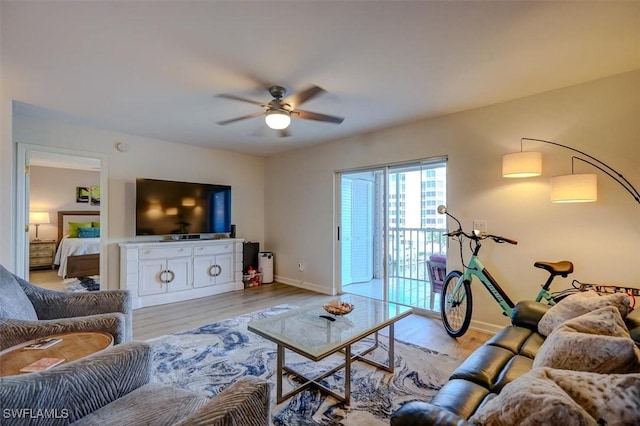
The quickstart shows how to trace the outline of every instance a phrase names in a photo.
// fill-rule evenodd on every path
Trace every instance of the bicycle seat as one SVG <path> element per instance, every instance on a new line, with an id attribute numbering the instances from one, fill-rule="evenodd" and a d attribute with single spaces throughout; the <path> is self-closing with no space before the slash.
<path id="1" fill-rule="evenodd" d="M 534 263 L 534 267 L 544 269 L 552 275 L 560 275 L 566 277 L 573 272 L 573 266 L 572 262 L 568 261 L 552 262 L 539 261 Z"/>

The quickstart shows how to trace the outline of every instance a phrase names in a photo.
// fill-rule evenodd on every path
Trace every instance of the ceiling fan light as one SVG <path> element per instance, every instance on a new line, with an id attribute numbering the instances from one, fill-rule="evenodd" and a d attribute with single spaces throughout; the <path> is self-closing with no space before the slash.
<path id="1" fill-rule="evenodd" d="M 558 176 L 551 178 L 551 201 L 554 203 L 570 203 L 593 202 L 597 200 L 597 176 L 594 174 L 572 174 L 570 175 Z"/>
<path id="2" fill-rule="evenodd" d="M 503 156 L 502 171 L 503 177 L 514 178 L 522 178 L 540 176 L 542 172 L 542 156 L 540 152 L 517 152 L 515 153 L 507 154 Z"/>
<path id="3" fill-rule="evenodd" d="M 290 115 L 287 111 L 281 110 L 272 110 L 266 112 L 265 119 L 267 126 L 275 130 L 279 130 L 286 129 L 290 125 L 291 119 Z"/>

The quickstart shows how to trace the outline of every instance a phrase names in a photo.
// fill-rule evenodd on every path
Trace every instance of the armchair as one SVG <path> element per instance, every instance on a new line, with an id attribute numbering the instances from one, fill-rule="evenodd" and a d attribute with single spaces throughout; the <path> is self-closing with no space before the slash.
<path id="1" fill-rule="evenodd" d="M 53 334 L 78 331 L 104 331 L 113 335 L 115 345 L 132 339 L 132 317 L 131 298 L 127 290 L 114 290 L 80 293 L 69 293 L 47 290 L 36 286 L 16 276 L 0 265 L 0 351 L 19 343 Z"/>
<path id="2" fill-rule="evenodd" d="M 127 342 L 78 360 L 42 372 L 4 377 L 0 382 L 0 411 L 3 415 L 2 424 L 8 426 L 25 424 L 24 413 L 44 413 L 38 420 L 38 425 L 95 425 L 191 426 L 230 426 L 234 425 L 253 426 L 266 426 L 270 424 L 270 389 L 267 381 L 256 377 L 246 376 L 225 388 L 212 399 L 200 394 L 152 381 L 152 346 L 143 342 Z"/>

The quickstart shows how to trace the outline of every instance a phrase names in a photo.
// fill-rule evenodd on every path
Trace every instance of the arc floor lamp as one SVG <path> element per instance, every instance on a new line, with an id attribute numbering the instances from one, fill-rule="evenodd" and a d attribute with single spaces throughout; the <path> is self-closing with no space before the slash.
<path id="1" fill-rule="evenodd" d="M 573 169 L 574 161 L 578 160 L 593 166 L 610 177 L 631 194 L 635 201 L 640 205 L 640 192 L 619 172 L 600 160 L 580 150 L 552 141 L 530 138 L 521 138 L 521 151 L 503 155 L 503 177 L 516 178 L 539 176 L 542 172 L 542 156 L 540 152 L 523 150 L 523 141 L 535 141 L 549 144 L 564 148 L 579 154 L 581 156 L 572 156 L 572 173 L 568 175 L 558 176 L 551 178 L 551 201 L 558 203 L 591 202 L 597 200 L 597 176 L 593 174 L 574 174 Z"/>

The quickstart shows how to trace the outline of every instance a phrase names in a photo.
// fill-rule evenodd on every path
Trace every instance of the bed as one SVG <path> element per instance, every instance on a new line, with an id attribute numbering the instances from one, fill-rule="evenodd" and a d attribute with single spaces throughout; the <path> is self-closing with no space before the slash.
<path id="1" fill-rule="evenodd" d="M 99 229 L 99 211 L 58 211 L 58 246 L 55 257 L 54 263 L 58 268 L 58 276 L 63 278 L 95 276 L 100 274 L 100 238 L 92 236 L 83 232 L 82 237 L 72 235 L 78 231 L 77 223 L 86 223 L 94 225 Z M 75 232 L 72 228 L 76 228 Z"/>

